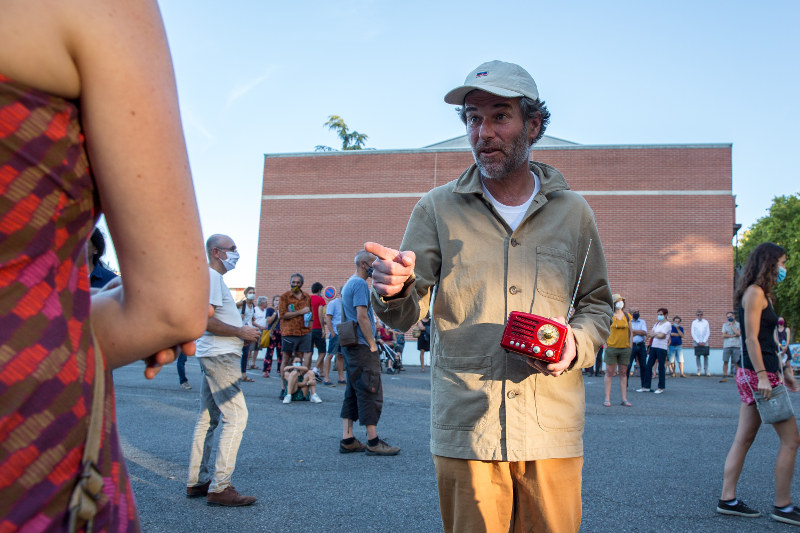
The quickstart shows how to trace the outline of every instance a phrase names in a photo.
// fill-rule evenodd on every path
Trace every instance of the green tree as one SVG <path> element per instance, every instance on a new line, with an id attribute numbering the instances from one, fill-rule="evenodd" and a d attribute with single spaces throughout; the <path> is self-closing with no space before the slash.
<path id="1" fill-rule="evenodd" d="M 778 314 L 785 317 L 787 325 L 791 326 L 794 344 L 798 342 L 798 328 L 800 324 L 800 193 L 792 195 L 775 197 L 767 215 L 759 219 L 744 233 L 739 246 L 739 259 L 744 263 L 752 250 L 760 243 L 767 241 L 781 245 L 787 252 L 786 264 L 787 278 L 777 286 L 775 307 Z"/>
<path id="2" fill-rule="evenodd" d="M 330 115 L 324 125 L 330 130 L 335 131 L 342 142 L 341 150 L 360 150 L 365 149 L 364 145 L 369 136 L 355 131 L 350 131 L 342 118 L 336 115 Z M 333 148 L 322 145 L 317 145 L 314 151 L 336 151 Z"/>

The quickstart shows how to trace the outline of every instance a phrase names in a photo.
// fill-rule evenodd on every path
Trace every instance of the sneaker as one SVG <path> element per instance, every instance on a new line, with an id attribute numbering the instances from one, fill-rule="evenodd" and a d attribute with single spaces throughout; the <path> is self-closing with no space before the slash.
<path id="1" fill-rule="evenodd" d="M 344 444 L 343 441 L 340 441 L 339 449 L 340 453 L 344 453 L 363 452 L 366 450 L 366 446 L 358 440 L 354 438 L 354 442 L 350 444 Z"/>
<path id="2" fill-rule="evenodd" d="M 192 386 L 187 381 L 182 383 L 181 382 L 180 387 L 184 390 L 192 390 Z"/>
<path id="3" fill-rule="evenodd" d="M 283 399 L 282 403 L 284 404 L 288 404 L 291 403 L 291 396 L 290 394 L 286 394 Z"/>
<path id="4" fill-rule="evenodd" d="M 657 389 L 657 390 L 653 392 L 656 394 L 661 394 L 665 391 L 662 389 Z"/>
<path id="5" fill-rule="evenodd" d="M 228 486 L 221 492 L 216 493 L 210 492 L 207 495 L 207 505 L 212 506 L 226 506 L 230 507 L 245 506 L 253 504 L 258 499 L 251 496 L 244 496 L 239 494 L 232 486 Z"/>
<path id="6" fill-rule="evenodd" d="M 636 389 L 636 392 L 652 392 L 650 388 L 638 388 L 640 389 Z"/>
<path id="7" fill-rule="evenodd" d="M 701 376 L 701 372 L 699 370 L 697 373 L 697 376 Z"/>
<path id="8" fill-rule="evenodd" d="M 200 485 L 192 486 L 186 486 L 186 494 L 187 498 L 192 498 L 204 496 L 208 495 L 208 491 L 210 484 L 210 480 Z"/>
<path id="9" fill-rule="evenodd" d="M 783 511 L 776 507 L 774 507 L 770 517 L 774 520 L 785 523 L 800 526 L 800 512 L 795 508 L 791 511 L 787 512 Z"/>
<path id="10" fill-rule="evenodd" d="M 315 393 L 313 393 L 310 397 L 309 401 L 312 403 L 317 403 L 315 404 L 322 403 L 322 402 L 321 398 Z"/>
<path id="11" fill-rule="evenodd" d="M 381 439 L 380 438 L 378 444 L 374 446 L 366 445 L 366 455 L 370 455 L 391 456 L 399 454 L 400 448 L 398 447 L 390 445 Z"/>
<path id="12" fill-rule="evenodd" d="M 314 368 L 313 371 L 315 375 L 315 379 L 318 383 L 323 381 L 322 376 L 321 378 L 320 372 L 318 368 Z"/>
<path id="13" fill-rule="evenodd" d="M 708 377 L 712 376 L 711 375 L 710 372 L 706 372 L 705 376 Z"/>
<path id="14" fill-rule="evenodd" d="M 751 517 L 753 518 L 762 516 L 760 512 L 753 509 L 748 506 L 741 501 L 739 501 L 734 505 L 729 504 L 721 500 L 719 500 L 716 510 L 718 513 L 746 517 Z"/>

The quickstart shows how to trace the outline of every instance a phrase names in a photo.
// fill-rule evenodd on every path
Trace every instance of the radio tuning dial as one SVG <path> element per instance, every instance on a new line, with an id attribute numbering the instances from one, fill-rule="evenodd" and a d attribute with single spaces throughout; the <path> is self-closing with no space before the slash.
<path id="1" fill-rule="evenodd" d="M 538 339 L 543 345 L 547 346 L 551 346 L 557 342 L 559 337 L 559 333 L 556 327 L 550 324 L 545 324 L 539 329 L 538 334 Z"/>

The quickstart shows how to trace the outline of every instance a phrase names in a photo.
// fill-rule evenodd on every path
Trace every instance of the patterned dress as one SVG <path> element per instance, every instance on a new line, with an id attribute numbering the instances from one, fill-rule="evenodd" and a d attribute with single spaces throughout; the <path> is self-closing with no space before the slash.
<path id="1" fill-rule="evenodd" d="M 76 103 L 22 85 L 0 75 L 0 533 L 11 531 L 65 531 L 68 501 L 81 465 L 96 372 L 89 321 L 90 297 L 85 245 L 99 213 L 99 203 L 90 171 Z M 100 464 L 105 483 L 94 531 L 139 531 L 133 494 L 128 480 L 117 433 L 112 382 L 109 372 L 102 372 L 106 382 Z"/>

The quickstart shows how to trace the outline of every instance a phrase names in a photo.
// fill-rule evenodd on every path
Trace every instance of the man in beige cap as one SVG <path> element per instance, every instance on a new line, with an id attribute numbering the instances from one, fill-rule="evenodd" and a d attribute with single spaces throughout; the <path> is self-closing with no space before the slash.
<path id="1" fill-rule="evenodd" d="M 445 101 L 458 106 L 476 162 L 456 180 L 427 192 L 414 208 L 399 252 L 371 242 L 365 248 L 379 258 L 374 263 L 373 303 L 380 319 L 403 332 L 426 315 L 435 289 L 431 341 L 431 444 L 438 484 L 444 531 L 578 531 L 581 519 L 582 436 L 585 410 L 581 368 L 593 365 L 596 351 L 608 336 L 612 309 L 605 260 L 593 213 L 583 198 L 570 190 L 563 176 L 551 166 L 529 161 L 530 147 L 542 136 L 550 116 L 531 76 L 518 65 L 494 61 L 482 64 L 468 75 L 464 84 L 445 95 Z M 550 364 L 505 351 L 499 343 L 510 311 L 528 312 L 565 321 L 574 292 L 577 296 L 560 362 Z M 586 256 L 586 267 L 578 287 L 579 272 Z"/>

